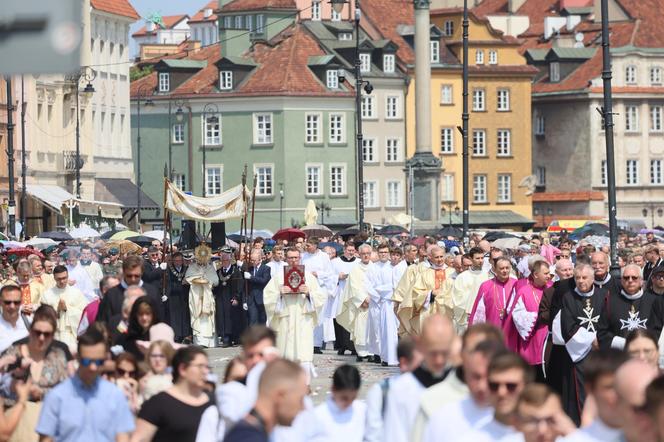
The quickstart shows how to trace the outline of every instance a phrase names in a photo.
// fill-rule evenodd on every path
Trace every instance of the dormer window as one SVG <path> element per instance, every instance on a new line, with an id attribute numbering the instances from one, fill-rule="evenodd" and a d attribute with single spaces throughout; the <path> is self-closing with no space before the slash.
<path id="1" fill-rule="evenodd" d="M 347 41 L 352 40 L 352 33 L 348 32 L 340 32 L 338 36 L 338 39 L 342 41 Z"/>
<path id="2" fill-rule="evenodd" d="M 236 15 L 234 20 L 235 24 L 235 29 L 242 29 L 243 27 L 243 16 L 239 15 L 237 17 Z"/>
<path id="3" fill-rule="evenodd" d="M 335 69 L 328 69 L 326 72 L 326 85 L 328 89 L 338 89 L 339 87 L 338 71 Z"/>
<path id="4" fill-rule="evenodd" d="M 476 50 L 476 64 L 479 65 L 485 64 L 484 63 L 484 54 L 483 50 L 478 50 L 480 49 Z"/>
<path id="5" fill-rule="evenodd" d="M 161 92 L 169 92 L 170 90 L 170 74 L 167 72 L 160 72 L 158 75 L 158 91 Z"/>
<path id="6" fill-rule="evenodd" d="M 360 56 L 360 71 L 364 73 L 369 72 L 370 72 L 371 68 L 371 55 L 368 53 L 361 53 Z"/>
<path id="7" fill-rule="evenodd" d="M 219 82 L 219 86 L 220 90 L 232 90 L 233 88 L 233 72 L 231 71 L 220 71 Z"/>
<path id="8" fill-rule="evenodd" d="M 320 0 L 314 0 L 312 1 L 311 12 L 311 19 L 315 21 L 320 21 L 321 19 L 321 4 Z"/>
<path id="9" fill-rule="evenodd" d="M 558 62 L 551 62 L 549 66 L 549 78 L 550 82 L 559 82 L 560 80 L 560 67 Z"/>
<path id="10" fill-rule="evenodd" d="M 261 14 L 260 14 L 256 16 L 256 32 L 262 34 L 264 31 L 264 16 Z"/>
<path id="11" fill-rule="evenodd" d="M 231 29 L 232 25 L 232 17 L 228 16 L 224 17 L 224 28 L 227 29 Z"/>
<path id="12" fill-rule="evenodd" d="M 626 67 L 625 72 L 625 83 L 628 84 L 636 84 L 637 82 L 637 73 L 636 66 L 632 65 L 630 65 Z"/>
<path id="13" fill-rule="evenodd" d="M 440 61 L 440 45 L 439 41 L 435 40 L 431 40 L 433 41 L 430 41 L 430 62 L 433 63 L 439 63 Z"/>
<path id="14" fill-rule="evenodd" d="M 443 35 L 448 36 L 448 37 L 453 35 L 454 31 L 454 22 L 451 20 L 449 20 L 444 22 L 443 31 Z"/>
<path id="15" fill-rule="evenodd" d="M 336 11 L 332 10 L 332 14 L 331 19 L 333 21 L 341 21 L 341 13 Z"/>
<path id="16" fill-rule="evenodd" d="M 393 54 L 384 54 L 383 57 L 383 69 L 384 73 L 394 73 L 395 69 L 395 55 Z"/>
<path id="17" fill-rule="evenodd" d="M 496 50 L 489 50 L 489 64 L 494 65 L 498 63 L 498 55 Z"/>

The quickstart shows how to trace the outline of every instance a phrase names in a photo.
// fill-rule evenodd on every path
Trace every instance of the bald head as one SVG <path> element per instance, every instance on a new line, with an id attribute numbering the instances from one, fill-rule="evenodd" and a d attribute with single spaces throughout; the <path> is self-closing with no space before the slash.
<path id="1" fill-rule="evenodd" d="M 616 372 L 615 385 L 616 391 L 621 401 L 625 401 L 632 406 L 642 406 L 645 402 L 645 391 L 650 382 L 659 375 L 657 368 L 643 361 L 635 359 L 630 359 L 622 365 Z"/>
<path id="2" fill-rule="evenodd" d="M 442 376 L 449 359 L 455 335 L 454 327 L 451 320 L 446 316 L 436 314 L 425 319 L 419 339 L 419 348 L 424 357 L 424 362 L 425 366 L 433 375 L 438 377 Z"/>
<path id="3" fill-rule="evenodd" d="M 572 277 L 574 270 L 574 266 L 571 260 L 567 259 L 560 259 L 556 264 L 555 270 L 558 277 L 562 280 L 568 279 Z"/>
<path id="4" fill-rule="evenodd" d="M 444 249 L 436 245 L 428 247 L 428 255 L 430 263 L 436 267 L 441 267 L 444 265 L 445 257 L 445 253 Z"/>
<path id="5" fill-rule="evenodd" d="M 483 253 L 484 251 L 485 253 L 490 251 L 491 247 L 490 243 L 486 240 L 482 240 L 478 243 L 478 247 L 482 249 Z"/>
<path id="6" fill-rule="evenodd" d="M 260 378 L 258 397 L 255 407 L 262 410 L 270 410 L 269 414 L 274 416 L 277 425 L 290 426 L 298 413 L 303 409 L 303 399 L 307 392 L 306 376 L 299 364 L 285 359 L 277 359 L 267 365 Z"/>

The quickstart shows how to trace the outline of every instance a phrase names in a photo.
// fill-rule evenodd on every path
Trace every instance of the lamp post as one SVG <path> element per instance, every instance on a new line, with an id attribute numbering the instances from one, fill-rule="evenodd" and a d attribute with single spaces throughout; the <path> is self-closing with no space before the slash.
<path id="1" fill-rule="evenodd" d="M 202 196 L 206 198 L 206 192 L 207 188 L 206 184 L 206 155 L 207 127 L 208 123 L 217 124 L 219 120 L 217 115 L 219 111 L 218 106 L 213 103 L 206 103 L 203 108 L 204 128 L 203 138 L 202 153 L 202 165 L 203 169 L 202 178 L 203 187 Z M 208 116 L 211 112 L 213 116 Z"/>
<path id="2" fill-rule="evenodd" d="M 324 225 L 325 213 L 327 210 L 328 218 L 332 208 L 329 205 L 324 202 L 320 202 L 320 203 L 316 205 L 316 209 L 321 212 L 321 224 Z"/>
<path id="3" fill-rule="evenodd" d="M 144 106 L 148 107 L 153 105 L 153 101 L 150 97 L 153 89 L 147 85 L 144 85 L 138 88 L 136 96 L 137 112 L 137 157 L 136 161 L 137 167 L 136 177 L 137 195 L 137 213 L 136 211 L 137 225 L 138 229 L 140 229 L 141 221 L 141 194 L 142 190 L 141 173 L 141 138 L 140 134 L 141 122 L 141 102 L 144 101 Z"/>
<path id="4" fill-rule="evenodd" d="M 6 76 L 6 88 L 7 100 L 6 104 L 7 114 L 7 140 L 8 178 L 8 206 L 7 210 L 8 216 L 8 237 L 12 238 L 15 234 L 15 204 L 14 177 L 14 159 L 13 134 L 14 130 L 13 115 L 14 109 L 12 95 L 12 81 L 10 76 Z"/>
<path id="5" fill-rule="evenodd" d="M 463 195 L 462 199 L 463 211 L 463 227 L 462 232 L 464 244 L 468 244 L 469 218 L 469 138 L 468 134 L 469 130 L 468 89 L 469 78 L 468 65 L 468 55 L 469 51 L 468 46 L 469 34 L 468 1 L 464 0 L 462 25 L 463 31 L 462 35 L 463 41 L 463 62 L 462 75 L 463 79 L 462 92 L 463 97 L 462 122 L 462 187 Z"/>
<path id="6" fill-rule="evenodd" d="M 283 183 L 280 182 L 279 185 L 280 188 L 279 193 L 279 198 L 280 204 L 279 211 L 280 229 L 284 228 L 283 227 L 283 204 L 284 196 Z"/>
<path id="7" fill-rule="evenodd" d="M 169 132 L 168 155 L 168 172 L 167 176 L 170 182 L 173 180 L 173 173 L 174 171 L 172 163 L 172 147 L 174 135 L 172 120 L 172 107 L 173 101 L 177 109 L 175 115 L 176 120 L 178 124 L 181 124 L 184 119 L 184 114 L 182 108 L 184 104 L 183 100 L 169 98 L 169 107 L 168 111 L 169 115 Z"/>
<path id="8" fill-rule="evenodd" d="M 361 107 L 362 93 L 363 88 L 367 94 L 372 94 L 373 88 L 370 82 L 362 79 L 359 45 L 361 12 L 359 0 L 355 0 L 354 20 L 355 32 L 354 76 L 355 80 L 356 144 L 357 174 L 357 188 L 358 222 L 360 232 L 364 231 L 364 204 L 363 171 L 363 155 L 362 151 L 363 139 Z M 349 2 L 346 0 L 329 0 L 333 10 L 338 14 L 342 12 L 344 5 Z M 345 79 L 345 73 L 343 69 L 339 69 L 338 74 L 338 78 L 341 85 Z"/>
<path id="9" fill-rule="evenodd" d="M 81 162 L 80 153 L 80 85 L 81 81 L 88 82 L 82 92 L 88 96 L 95 92 L 95 90 L 91 83 L 96 77 L 96 71 L 88 66 L 83 66 L 80 71 L 67 77 L 67 80 L 74 84 L 76 101 L 76 127 L 75 132 L 76 140 L 75 163 L 75 186 L 74 193 L 77 199 L 81 199 L 81 194 L 80 189 L 81 185 L 80 178 L 80 170 L 82 166 Z"/>
<path id="10" fill-rule="evenodd" d="M 442 215 L 444 216 L 446 211 L 448 212 L 449 216 L 449 225 L 451 228 L 452 224 L 452 216 L 453 212 L 454 214 L 457 218 L 460 212 L 460 208 L 453 202 L 443 202 L 444 206 L 442 209 Z"/>
<path id="11" fill-rule="evenodd" d="M 656 208 L 655 203 L 650 203 L 642 210 L 642 214 L 644 218 L 647 217 L 648 213 L 650 213 L 651 219 L 651 228 L 654 229 L 655 227 L 655 212 L 657 212 L 657 216 L 661 218 L 664 214 L 664 209 L 661 207 L 657 207 Z"/>

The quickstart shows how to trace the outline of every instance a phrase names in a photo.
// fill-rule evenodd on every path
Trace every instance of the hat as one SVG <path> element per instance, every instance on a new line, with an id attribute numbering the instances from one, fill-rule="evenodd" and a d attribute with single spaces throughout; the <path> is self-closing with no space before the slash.
<path id="1" fill-rule="evenodd" d="M 155 253 L 159 252 L 159 250 L 158 248 L 154 246 L 150 246 L 148 249 L 148 253 Z"/>
<path id="2" fill-rule="evenodd" d="M 187 346 L 183 344 L 174 343 L 174 332 L 172 328 L 165 323 L 159 323 L 150 327 L 149 332 L 149 341 L 137 340 L 136 343 L 137 347 L 144 353 L 146 353 L 152 342 L 159 341 L 167 341 L 175 350 Z"/>
<path id="3" fill-rule="evenodd" d="M 119 254 L 119 250 L 117 248 L 113 247 L 108 250 L 108 254 L 114 256 Z"/>
<path id="4" fill-rule="evenodd" d="M 52 245 L 50 246 L 49 246 L 44 249 L 42 249 L 42 253 L 46 255 L 48 255 L 56 251 L 57 251 L 57 246 L 53 245 Z"/>

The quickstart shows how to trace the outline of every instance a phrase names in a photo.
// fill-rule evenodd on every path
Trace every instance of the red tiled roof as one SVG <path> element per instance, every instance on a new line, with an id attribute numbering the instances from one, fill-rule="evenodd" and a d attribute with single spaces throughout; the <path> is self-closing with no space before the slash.
<path id="1" fill-rule="evenodd" d="M 203 22 L 214 21 L 217 19 L 217 15 L 214 12 L 218 6 L 218 0 L 212 0 L 198 11 L 194 16 L 190 18 L 189 23 L 196 22 Z M 204 11 L 207 9 L 212 9 L 213 12 L 211 16 L 207 17 L 207 19 L 204 15 Z"/>
<path id="2" fill-rule="evenodd" d="M 513 44 L 519 44 L 519 40 L 512 36 L 506 35 L 501 31 L 493 27 L 490 22 L 485 16 L 481 16 L 475 13 L 472 8 L 469 12 L 469 18 L 475 21 L 486 25 L 488 30 L 492 35 L 501 39 L 504 43 Z M 435 9 L 430 11 L 431 16 L 444 15 L 455 15 L 463 13 L 463 8 L 453 7 L 455 8 L 443 8 Z M 471 44 L 495 44 L 499 42 L 491 40 L 492 41 L 471 40 Z M 447 40 L 447 44 L 461 44 L 463 40 Z"/>
<path id="3" fill-rule="evenodd" d="M 246 81 L 235 92 L 224 92 L 222 96 L 259 96 L 263 95 L 320 96 L 352 96 L 352 88 L 347 84 L 351 92 L 330 92 L 308 67 L 308 57 L 326 54 L 313 37 L 298 23 L 287 28 L 269 42 L 256 43 L 253 49 L 244 54 L 245 58 L 254 61 L 257 65 Z M 218 43 L 191 53 L 187 58 L 194 60 L 207 60 L 207 66 L 192 76 L 171 93 L 180 96 L 204 96 L 219 93 L 215 90 L 218 79 L 218 68 L 214 65 L 221 57 L 220 45 Z M 140 88 L 143 92 L 153 90 L 157 84 L 157 73 L 155 72 L 132 83 L 130 91 L 132 97 L 137 95 Z"/>
<path id="4" fill-rule="evenodd" d="M 298 9 L 294 0 L 234 0 L 222 7 L 221 11 L 225 12 L 238 11 L 245 11 L 261 9 Z"/>
<path id="5" fill-rule="evenodd" d="M 162 29 L 171 29 L 181 21 L 184 19 L 189 17 L 186 13 L 181 15 L 167 16 L 163 16 L 162 19 L 164 26 Z M 148 32 L 146 26 L 144 26 L 133 34 L 134 37 L 141 36 L 152 35 L 157 31 Z"/>
<path id="6" fill-rule="evenodd" d="M 539 72 L 539 71 L 536 67 L 529 65 L 469 65 L 469 74 L 472 75 L 476 74 L 480 75 L 497 74 L 506 74 L 529 75 L 533 75 Z"/>
<path id="7" fill-rule="evenodd" d="M 140 18 L 140 16 L 128 0 L 90 0 L 90 4 L 92 8 L 105 12 L 116 15 L 132 18 L 136 20 Z"/>
<path id="8" fill-rule="evenodd" d="M 503 14 L 508 12 L 508 0 L 485 0 L 471 10 L 479 17 L 483 18 L 489 15 Z"/>
<path id="9" fill-rule="evenodd" d="M 578 191 L 576 192 L 537 192 L 532 194 L 532 202 L 557 202 L 580 201 L 604 201 L 604 193 L 599 191 Z"/>
<path id="10" fill-rule="evenodd" d="M 398 47 L 397 56 L 407 64 L 414 64 L 415 58 L 413 49 L 403 38 L 397 30 L 398 26 L 403 25 L 414 26 L 414 9 L 412 0 L 362 0 L 361 4 L 361 8 L 369 22 L 380 31 L 384 38 L 388 39 L 395 43 Z"/>

